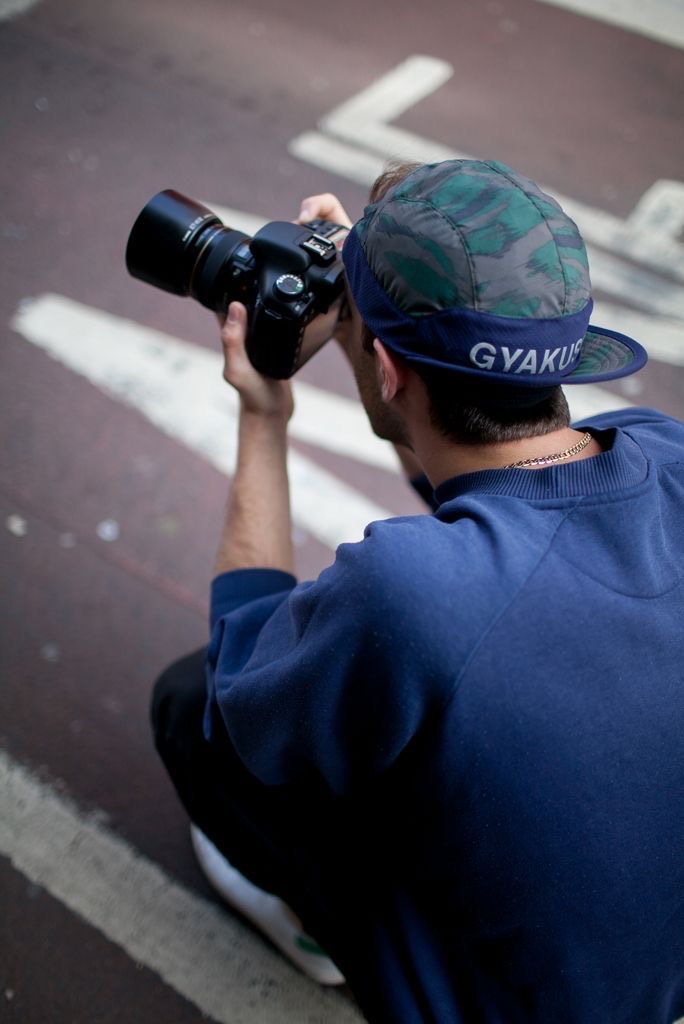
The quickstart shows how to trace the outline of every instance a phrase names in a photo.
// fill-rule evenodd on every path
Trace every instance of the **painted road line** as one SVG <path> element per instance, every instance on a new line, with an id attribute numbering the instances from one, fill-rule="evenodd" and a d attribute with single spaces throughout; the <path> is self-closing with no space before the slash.
<path id="1" fill-rule="evenodd" d="M 127 953 L 137 963 L 149 968 L 211 1019 L 222 1024 L 314 1024 L 322 1020 L 343 1024 L 354 1024 L 362 1019 L 342 996 L 311 983 L 228 913 L 183 887 L 123 840 L 97 822 L 94 815 L 84 817 L 73 805 L 0 751 L 0 851 L 27 879 L 40 886 Z"/>
<path id="2" fill-rule="evenodd" d="M 596 301 L 592 318 L 594 322 L 643 340 L 651 359 L 677 366 L 684 366 L 684 292 L 672 283 L 638 269 L 589 245 L 591 274 L 594 286 L 609 295 L 629 298 L 630 302 L 658 315 L 657 319 L 611 303 Z M 662 259 L 662 246 L 672 242 L 684 228 L 684 183 L 670 180 L 657 181 L 645 194 L 625 222 L 605 213 L 605 221 L 600 216 L 602 211 L 592 210 L 589 220 L 595 225 L 600 224 L 600 242 L 605 247 L 640 252 L 645 239 L 658 248 Z M 357 439 L 364 445 L 363 433 L 353 421 L 355 413 L 345 405 L 346 398 L 333 414 L 326 408 L 328 402 L 337 398 L 330 393 L 312 387 L 304 403 L 299 398 L 292 434 L 305 441 L 314 436 L 316 420 L 322 424 L 330 421 L 334 426 L 324 441 L 318 442 L 324 448 L 357 457 L 343 446 L 343 438 Z M 306 141 L 302 153 L 303 158 L 328 156 L 333 170 L 337 159 L 361 157 L 359 172 L 364 182 L 369 171 L 371 180 L 380 173 L 384 165 L 380 158 L 367 155 L 317 133 L 308 133 L 298 138 Z M 265 223 L 265 219 L 214 204 L 213 208 L 226 223 L 252 234 Z M 369 461 L 384 468 L 396 468 L 393 457 L 387 446 L 371 445 Z M 575 209 L 566 211 L 581 221 L 587 210 L 581 204 L 564 199 L 564 204 Z M 336 154 L 331 151 L 337 146 L 344 150 Z M 684 247 L 677 244 L 676 248 L 684 255 Z"/>
<path id="3" fill-rule="evenodd" d="M 587 244 L 593 286 L 608 295 L 626 300 L 660 316 L 684 320 L 684 290 L 677 284 L 637 267 L 602 249 L 607 248 L 637 257 L 644 256 L 648 243 L 662 269 L 665 245 L 668 254 L 672 248 L 679 250 L 679 264 L 676 258 L 666 269 L 671 275 L 681 263 L 681 280 L 684 281 L 684 248 L 673 240 L 684 227 L 684 183 L 662 179 L 654 184 L 644 195 L 626 221 L 605 214 L 607 221 L 600 217 L 601 212 L 564 198 L 561 204 L 576 220 L 588 243 L 593 234 L 602 248 Z M 340 145 L 322 135 L 309 133 L 298 138 L 298 156 L 308 159 L 325 155 L 328 169 L 334 170 L 340 157 L 345 160 L 345 152 L 333 152 L 332 147 Z M 227 225 L 253 235 L 265 222 L 264 218 L 215 204 L 209 204 Z M 370 181 L 380 173 L 384 164 L 378 157 L 361 156 L 360 170 L 363 175 L 372 170 L 368 160 L 374 161 Z M 360 152 L 348 147 L 353 162 Z M 600 230 L 592 231 L 591 224 L 600 224 Z M 589 232 L 584 230 L 585 219 L 590 226 Z"/>
<path id="4" fill-rule="evenodd" d="M 351 180 L 367 189 L 385 168 L 387 160 L 383 157 L 315 131 L 308 131 L 292 139 L 288 145 L 288 151 L 294 156 L 304 162 L 320 168 L 325 171 Z"/>
<path id="5" fill-rule="evenodd" d="M 37 4 L 40 0 L 0 0 L 0 21 L 9 20 L 21 14 L 25 13 Z"/>
<path id="6" fill-rule="evenodd" d="M 220 355 L 58 295 L 45 295 L 22 304 L 12 324 L 14 330 L 109 395 L 138 410 L 160 430 L 201 455 L 224 474 L 235 471 L 237 398 L 222 380 Z M 393 515 L 295 450 L 289 453 L 293 521 L 332 550 L 341 542 L 360 539 L 366 523 Z M 359 406 L 354 413 L 339 399 L 336 408 L 343 409 L 349 444 L 344 454 L 356 453 L 368 462 L 368 451 L 376 451 L 375 463 L 393 469 L 380 441 L 374 438 Z M 317 403 L 313 414 L 301 413 L 297 429 L 309 443 L 320 444 L 320 437 L 328 437 L 333 450 L 341 451 L 336 426 L 329 417 L 320 417 Z"/>
<path id="7" fill-rule="evenodd" d="M 623 397 L 591 384 L 583 384 L 576 386 L 565 386 L 564 392 L 570 411 L 572 423 L 604 413 L 631 406 L 635 404 Z"/>
<path id="8" fill-rule="evenodd" d="M 21 306 L 12 326 L 27 339 L 107 393 L 138 410 L 163 431 L 193 449 L 226 474 L 234 472 L 237 405 L 235 394 L 223 384 L 219 354 L 60 296 L 46 295 Z M 372 434 L 360 402 L 295 380 L 297 407 L 291 427 L 292 436 L 309 444 L 390 471 L 399 471 L 392 449 Z M 683 328 L 679 323 L 639 313 L 605 302 L 597 302 L 592 320 L 601 325 L 635 336 L 645 344 L 651 358 L 677 367 L 684 364 Z M 316 494 L 303 493 L 302 503 L 324 500 L 323 490 L 330 488 L 335 500 L 340 496 L 340 482 L 313 463 L 293 451 L 295 471 Z M 570 392 L 583 392 L 582 416 L 618 406 L 622 400 L 613 393 L 588 385 Z M 365 522 L 390 514 L 348 488 L 362 503 L 355 506 L 354 517 L 369 513 Z M 334 515 L 335 531 L 357 531 L 356 523 L 341 521 Z M 313 536 L 334 536 L 322 523 Z"/>
<path id="9" fill-rule="evenodd" d="M 450 148 L 394 126 L 388 123 L 443 85 L 453 74 L 453 67 L 446 62 L 429 56 L 415 55 L 408 58 L 353 97 L 334 108 L 319 121 L 319 126 L 324 133 L 392 159 L 423 162 L 436 162 L 458 156 Z"/>
<path id="10" fill-rule="evenodd" d="M 536 0 L 541 2 L 566 9 L 580 15 L 602 21 L 676 47 L 684 48 L 684 8 L 679 0 L 648 0 L 648 4 L 640 0 Z"/>
<path id="11" fill-rule="evenodd" d="M 660 316 L 684 320 L 684 287 L 650 271 L 633 265 L 588 243 L 586 246 L 592 284 L 595 289 L 608 295 L 628 302 Z"/>
<path id="12" fill-rule="evenodd" d="M 130 321 L 59 296 L 45 295 L 22 307 L 16 320 L 20 333 L 29 332 L 34 343 L 52 346 L 51 354 L 101 387 L 108 387 L 115 396 L 123 396 L 141 386 L 148 388 L 149 363 L 152 358 L 184 378 L 183 386 L 192 399 L 225 413 L 232 423 L 238 415 L 237 394 L 222 380 L 222 359 L 219 354 L 158 331 L 151 331 Z M 373 435 L 360 402 L 295 380 L 296 409 L 290 427 L 291 437 L 306 443 L 388 471 L 398 471 L 396 458 L 390 446 Z M 52 327 L 55 316 L 59 322 L 65 317 L 74 335 L 70 341 L 64 328 L 53 341 L 46 337 L 48 321 Z M 135 384 L 130 380 L 129 366 L 136 375 L 142 361 L 144 365 Z M 121 345 L 121 359 L 114 349 Z"/>
<path id="13" fill-rule="evenodd" d="M 592 313 L 592 323 L 629 335 L 642 343 L 648 352 L 649 359 L 675 366 L 684 367 L 684 323 L 674 320 L 670 321 L 636 312 L 627 308 L 597 300 Z"/>
<path id="14" fill-rule="evenodd" d="M 594 287 L 609 295 L 629 301 L 661 316 L 684 319 L 684 290 L 674 283 L 588 244 L 589 262 Z M 653 235 L 659 231 L 661 248 L 665 229 L 679 231 L 684 222 L 684 186 L 677 181 L 661 181 L 653 185 L 629 219 L 633 228 L 636 223 L 643 226 L 633 231 L 633 237 L 641 236 L 650 240 L 654 246 Z M 215 204 L 211 208 L 229 226 L 253 235 L 265 222 L 262 218 Z M 320 152 L 326 152 L 330 146 L 324 136 L 316 136 L 320 141 Z M 378 161 L 377 168 L 379 174 L 384 164 Z M 575 207 L 574 214 L 582 214 Z M 684 282 L 684 263 L 682 267 Z"/>
<path id="15" fill-rule="evenodd" d="M 294 415 L 290 425 L 291 436 L 329 451 L 392 472 L 401 472 L 398 460 L 392 446 L 376 437 L 372 432 L 365 413 L 359 399 L 350 399 L 327 390 L 296 380 L 293 385 L 296 401 Z"/>
<path id="16" fill-rule="evenodd" d="M 159 429 L 196 452 L 222 472 L 230 475 L 235 468 L 237 400 L 222 380 L 219 354 L 59 296 L 45 295 L 21 307 L 12 326 L 28 340 L 114 398 L 136 409 Z M 344 540 L 359 539 L 366 523 L 387 517 L 392 514 L 294 450 L 288 459 L 292 483 L 293 519 L 331 550 Z M 302 441 L 383 469 L 398 471 L 397 461 L 388 446 L 373 436 L 359 402 L 296 381 L 297 407 L 291 434 Z M 596 323 L 632 335 L 643 342 L 652 358 L 674 366 L 684 366 L 683 328 L 680 324 L 597 301 L 593 319 Z M 594 385 L 566 389 L 572 415 L 578 419 L 631 404 L 627 399 Z"/>
<path id="17" fill-rule="evenodd" d="M 682 215 L 679 210 L 674 218 L 672 203 L 674 193 L 669 187 L 672 183 L 683 187 L 680 182 L 666 180 L 654 182 L 645 192 L 630 215 L 624 220 L 608 212 L 559 194 L 547 188 L 570 217 L 579 225 L 586 242 L 596 245 L 666 274 L 684 284 L 684 247 L 677 239 L 678 233 L 675 229 Z M 641 211 L 644 204 L 649 208 L 648 216 L 642 216 Z"/>
<path id="18" fill-rule="evenodd" d="M 413 55 L 357 94 L 337 107 L 321 120 L 320 126 L 325 131 L 336 135 L 336 124 L 358 123 L 362 124 L 385 123 L 398 117 L 418 102 L 435 91 L 453 76 L 453 67 L 445 61 L 429 56 Z"/>
<path id="19" fill-rule="evenodd" d="M 31 882 L 38 885 L 122 949 L 136 962 L 157 973 L 166 983 L 218 1024 L 335 1024 L 360 1024 L 362 1018 L 340 994 L 309 982 L 227 912 L 187 890 L 126 842 L 99 823 L 94 815 L 82 816 L 72 803 L 33 776 L 0 750 L 0 852 Z"/>
<path id="20" fill-rule="evenodd" d="M 213 212 L 216 213 L 226 226 L 252 236 L 267 222 L 267 218 L 247 213 L 219 204 L 208 202 L 204 204 Z"/>
<path id="21" fill-rule="evenodd" d="M 674 191 L 661 189 L 663 185 L 684 187 L 678 182 L 658 181 L 645 193 L 632 214 L 625 220 L 549 189 L 568 215 L 576 221 L 586 242 L 623 256 L 684 283 L 684 246 L 676 241 L 674 229 L 682 215 L 677 205 L 675 218 L 671 216 Z M 329 173 L 344 177 L 366 188 L 382 173 L 388 161 L 397 151 L 387 150 L 384 156 L 314 131 L 298 135 L 287 147 L 292 155 Z M 411 146 L 411 158 L 424 163 L 435 145 L 414 136 Z M 617 256 L 612 256 L 613 266 L 629 274 L 632 268 Z M 651 201 L 652 194 L 655 201 L 647 218 L 639 214 L 641 204 L 646 200 Z M 440 151 L 440 158 L 455 159 L 460 156 L 454 150 Z M 659 225 L 671 225 L 672 229 L 665 233 L 656 229 L 655 220 Z M 617 287 L 627 296 L 627 289 L 618 283 Z"/>
<path id="22" fill-rule="evenodd" d="M 340 174 L 368 187 L 389 159 L 403 159 L 427 162 L 448 159 L 469 158 L 466 154 L 388 124 L 388 115 L 396 111 L 403 112 L 450 78 L 450 65 L 434 57 L 410 57 L 355 96 L 339 105 L 321 118 L 319 124 L 323 132 L 307 132 L 291 141 L 288 148 L 293 155 L 336 174 Z M 682 201 L 676 187 L 680 182 L 656 182 L 645 195 L 632 216 L 625 221 L 606 212 L 563 196 L 547 188 L 578 224 L 586 240 L 684 281 L 684 247 L 677 239 Z M 401 96 L 393 103 L 389 97 L 395 84 Z M 639 209 L 643 203 L 651 207 L 648 216 L 643 216 Z M 420 73 L 413 84 L 414 69 L 419 69 Z M 670 218 L 673 204 L 678 215 Z M 662 209 L 666 201 L 669 209 Z"/>
<path id="23" fill-rule="evenodd" d="M 660 179 L 642 196 L 627 222 L 633 230 L 642 233 L 651 233 L 667 238 L 678 238 L 684 229 L 684 183 L 669 179 Z"/>

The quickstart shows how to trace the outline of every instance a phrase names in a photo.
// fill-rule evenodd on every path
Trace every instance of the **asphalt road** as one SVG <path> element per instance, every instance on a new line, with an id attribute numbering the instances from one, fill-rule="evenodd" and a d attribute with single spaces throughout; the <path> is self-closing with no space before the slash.
<path id="1" fill-rule="evenodd" d="M 234 403 L 220 380 L 216 330 L 205 309 L 130 280 L 122 263 L 128 231 L 144 202 L 161 188 L 172 187 L 227 211 L 235 224 L 294 217 L 304 194 L 333 190 L 354 215 L 363 208 L 368 178 L 388 156 L 434 157 L 453 152 L 506 160 L 566 200 L 588 239 L 601 323 L 637 334 L 652 356 L 639 377 L 576 397 L 578 413 L 632 401 L 684 418 L 684 327 L 683 33 L 655 11 L 647 20 L 665 25 L 667 41 L 652 39 L 648 25 L 631 30 L 534 0 L 323 5 L 262 0 L 137 0 L 106 6 L 78 0 L 0 2 L 0 420 L 0 567 L 3 582 L 0 638 L 0 1020 L 35 1024 L 136 1021 L 348 1021 L 356 1015 L 345 995 L 322 993 L 292 971 L 242 923 L 217 906 L 192 859 L 184 817 L 151 749 L 146 713 L 151 682 L 165 663 L 206 640 L 207 591 L 234 448 Z M 331 344 L 302 371 L 293 461 L 298 566 L 304 579 L 325 567 L 338 540 L 359 536 L 369 517 L 418 510 L 388 457 L 366 430 L 344 362 Z"/>

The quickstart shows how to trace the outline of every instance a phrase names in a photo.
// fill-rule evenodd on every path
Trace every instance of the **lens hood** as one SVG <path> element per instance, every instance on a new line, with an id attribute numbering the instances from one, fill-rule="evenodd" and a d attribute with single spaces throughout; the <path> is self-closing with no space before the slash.
<path id="1" fill-rule="evenodd" d="M 165 291 L 182 296 L 188 295 L 193 272 L 198 255 L 202 248 L 202 240 L 207 232 L 222 227 L 222 222 L 211 210 L 173 190 L 168 189 L 158 193 L 146 204 L 133 225 L 126 248 L 126 266 L 132 276 Z"/>

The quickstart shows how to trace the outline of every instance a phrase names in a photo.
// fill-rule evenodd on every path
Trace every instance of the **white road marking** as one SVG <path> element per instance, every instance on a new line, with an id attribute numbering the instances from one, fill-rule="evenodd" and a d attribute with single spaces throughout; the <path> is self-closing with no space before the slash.
<path id="1" fill-rule="evenodd" d="M 629 407 L 634 404 L 624 397 L 608 391 L 596 385 L 584 384 L 575 386 L 565 386 L 564 391 L 569 407 L 572 421 L 574 422 L 586 419 L 599 414 Z"/>
<path id="2" fill-rule="evenodd" d="M 649 312 L 648 316 L 612 303 L 597 300 L 592 318 L 593 322 L 641 339 L 648 350 L 650 358 L 677 366 L 684 366 L 684 290 L 672 282 L 624 262 L 592 245 L 588 247 L 593 286 L 606 294 L 625 298 Z M 605 214 L 597 219 L 600 224 L 599 243 L 605 248 L 625 248 L 626 241 L 646 237 L 655 244 L 655 235 L 659 236 L 659 260 L 664 246 L 684 229 L 684 183 L 662 180 L 654 184 L 644 195 L 626 222 Z M 363 459 L 364 433 L 350 423 L 342 431 L 337 428 L 358 410 L 357 404 L 344 399 L 330 419 L 334 427 L 322 440 L 316 439 L 316 426 L 327 423 L 326 402 L 338 400 L 332 393 L 313 388 L 305 403 L 300 402 L 296 416 L 302 424 L 300 438 L 328 449 Z M 370 168 L 365 161 L 373 161 L 371 180 L 380 173 L 384 164 L 379 158 L 345 149 L 343 145 L 316 133 L 309 133 L 298 140 L 308 140 L 302 150 L 303 158 L 315 157 L 328 160 L 332 171 L 340 158 L 345 159 L 348 151 L 352 160 L 361 155 L 360 172 L 365 175 Z M 263 218 L 209 203 L 228 225 L 253 233 L 266 222 Z M 371 445 L 368 462 L 392 469 L 396 463 L 385 445 Z M 563 199 L 566 208 L 579 221 L 587 215 L 586 208 L 572 200 Z M 360 444 L 345 452 L 343 436 L 359 439 Z M 589 218 L 594 223 L 593 214 L 602 215 L 602 211 L 593 211 Z M 306 391 L 307 385 L 297 385 Z"/>
<path id="3" fill-rule="evenodd" d="M 37 4 L 40 0 L 0 0 L 0 21 L 8 20 L 21 14 L 25 13 Z"/>
<path id="4" fill-rule="evenodd" d="M 319 126 L 323 132 L 357 148 L 364 148 L 387 159 L 412 160 L 430 162 L 448 159 L 459 155 L 449 148 L 389 124 L 388 121 L 398 116 L 444 84 L 453 74 L 453 67 L 446 62 L 429 56 L 411 56 L 350 99 L 340 104 L 320 119 Z"/>
<path id="5" fill-rule="evenodd" d="M 21 516 L 17 514 L 12 514 L 6 518 L 6 523 L 5 523 L 7 530 L 15 536 L 20 538 L 25 536 L 28 532 L 28 525 L 26 520 Z"/>
<path id="6" fill-rule="evenodd" d="M 627 301 L 657 315 L 684 320 L 684 288 L 679 284 L 670 281 L 643 268 L 635 266 L 592 245 L 586 245 L 593 288 L 610 296 Z"/>
<path id="7" fill-rule="evenodd" d="M 356 1024 L 362 1018 L 338 992 L 323 990 L 305 978 L 224 910 L 184 888 L 122 839 L 103 827 L 93 816 L 85 817 L 69 802 L 0 751 L 0 852 L 28 879 L 43 888 L 139 963 L 156 972 L 164 981 L 213 1020 L 225 1024 L 314 1024 L 322 1020 L 343 1024 Z"/>
<path id="8" fill-rule="evenodd" d="M 684 48 L 684 8 L 680 0 L 650 0 L 646 3 L 641 0 L 539 0 L 537 1 L 560 7 L 593 19 L 602 21 L 676 47 Z"/>
<path id="9" fill-rule="evenodd" d="M 23 304 L 12 322 L 14 330 L 108 394 L 137 409 L 166 434 L 202 455 L 219 470 L 230 475 L 235 469 L 237 398 L 222 380 L 220 355 L 58 295 L 46 295 Z M 360 539 L 366 523 L 393 515 L 296 451 L 289 452 L 293 521 L 333 550 L 340 542 Z M 387 468 L 395 468 L 380 441 L 373 437 L 361 408 L 337 395 L 330 404 L 331 414 L 320 416 L 321 400 L 310 387 L 301 389 L 303 406 L 293 427 L 294 436 L 348 455 Z M 341 445 L 340 428 L 331 416 L 336 410 L 342 418 L 341 426 L 346 433 L 344 450 Z M 315 396 L 307 413 L 307 400 Z"/>
<path id="10" fill-rule="evenodd" d="M 681 184 L 658 180 L 643 195 L 630 215 L 624 220 L 604 211 L 549 189 L 565 211 L 578 225 L 586 242 L 596 245 L 656 271 L 664 273 L 680 282 L 684 282 L 684 246 L 677 239 L 676 223 L 681 216 L 681 211 L 671 223 L 670 229 L 664 232 L 660 224 L 656 231 L 654 222 L 656 215 L 662 224 L 662 211 L 657 209 L 665 198 L 662 185 Z M 650 221 L 639 214 L 643 203 L 651 207 Z M 673 195 L 669 191 L 668 200 Z M 670 207 L 668 217 L 673 212 Z"/>
<path id="11" fill-rule="evenodd" d="M 222 472 L 232 474 L 236 462 L 236 395 L 222 383 L 220 355 L 54 294 L 23 303 L 12 324 L 15 330 L 108 394 L 137 409 L 165 433 L 199 453 Z M 650 315 L 605 302 L 597 302 L 593 322 L 637 336 L 653 358 L 677 366 L 684 365 L 682 290 L 672 283 L 622 263 L 613 256 L 592 248 L 591 262 L 594 285 L 607 294 L 627 295 L 632 304 L 640 304 Z M 392 514 L 294 450 L 289 457 L 294 523 L 333 550 L 343 541 L 358 539 L 365 524 Z M 297 404 L 291 427 L 293 437 L 323 449 L 393 472 L 399 469 L 393 450 L 373 436 L 359 402 L 295 381 Z M 664 188 L 652 190 L 635 211 L 634 220 L 649 223 L 662 239 L 667 223 L 663 209 L 677 210 L 682 195 L 678 183 L 669 181 Z M 567 389 L 574 419 L 631 403 L 596 386 Z M 208 204 L 228 224 L 253 235 L 266 219 L 212 203 Z"/>
<path id="12" fill-rule="evenodd" d="M 638 321 L 641 335 L 653 339 L 648 351 L 652 357 L 681 366 L 678 356 L 682 346 L 674 344 L 675 320 L 684 321 L 684 290 L 677 284 L 602 251 L 605 247 L 638 259 L 651 247 L 660 266 L 669 253 L 673 258 L 666 271 L 676 276 L 679 270 L 684 283 L 684 247 L 674 241 L 684 228 L 684 184 L 676 181 L 662 180 L 655 183 L 643 196 L 626 222 L 564 197 L 562 203 L 567 212 L 576 219 L 585 236 L 593 236 L 600 247 L 587 245 L 593 286 L 604 294 L 622 298 L 657 316 L 658 320 L 650 317 L 647 334 L 643 329 L 643 321 Z M 352 162 L 358 160 L 359 177 L 369 173 L 372 181 L 385 165 L 380 158 L 354 150 L 316 133 L 308 133 L 295 141 L 303 146 L 298 154 L 304 159 L 324 157 L 332 171 L 340 165 L 335 162 L 350 155 Z M 253 235 L 264 223 L 266 219 L 214 204 L 208 204 L 229 225 Z M 630 310 L 600 302 L 602 309 L 610 309 L 612 317 L 623 322 L 630 319 Z M 438 62 L 440 73 L 444 73 L 444 62 Z M 589 224 L 589 232 L 583 228 L 584 220 Z M 630 334 L 627 328 L 613 327 Z"/>
<path id="13" fill-rule="evenodd" d="M 46 295 L 22 305 L 12 325 L 21 335 L 113 397 L 135 408 L 166 434 L 186 445 L 228 475 L 235 469 L 237 400 L 221 379 L 221 357 L 216 353 L 57 295 Z M 345 539 L 357 539 L 366 523 L 392 515 L 297 452 L 289 454 L 295 522 L 332 549 Z M 392 450 L 372 435 L 360 403 L 296 381 L 297 409 L 292 425 L 292 435 L 315 446 L 391 471 L 400 471 Z M 684 365 L 681 325 L 598 302 L 593 319 L 598 324 L 634 335 L 643 342 L 653 357 L 676 366 Z M 632 404 L 625 398 L 591 384 L 566 389 L 574 420 Z"/>
<path id="14" fill-rule="evenodd" d="M 468 155 L 387 123 L 388 116 L 403 112 L 448 80 L 453 70 L 446 62 L 430 57 L 410 57 L 355 96 L 334 108 L 319 120 L 320 132 L 307 132 L 290 141 L 289 149 L 292 154 L 332 173 L 339 174 L 368 187 L 390 159 L 413 160 L 421 162 L 468 158 Z M 614 294 L 631 301 L 632 268 L 617 258 L 627 257 L 684 282 L 684 246 L 677 239 L 684 216 L 684 186 L 677 182 L 656 182 L 644 196 L 631 216 L 624 220 L 548 189 L 580 227 L 586 241 L 613 251 L 613 266 L 620 274 L 611 273 Z M 382 99 L 390 94 L 397 87 L 399 95 L 396 103 Z"/>
<path id="15" fill-rule="evenodd" d="M 642 197 L 628 219 L 629 226 L 636 232 L 649 233 L 670 239 L 676 239 L 684 230 L 684 183 L 675 180 L 661 179 L 655 183 Z"/>
<path id="16" fill-rule="evenodd" d="M 322 129 L 334 135 L 339 127 L 354 123 L 359 124 L 383 123 L 396 119 L 418 102 L 436 90 L 453 75 L 453 67 L 445 61 L 429 56 L 413 55 L 347 101 L 338 106 L 321 120 L 320 125 Z"/>
<path id="17" fill-rule="evenodd" d="M 301 160 L 328 172 L 349 179 L 367 189 L 386 167 L 387 159 L 378 155 L 315 131 L 307 131 L 290 141 L 287 148 L 291 154 Z"/>
<path id="18" fill-rule="evenodd" d="M 565 211 L 576 221 L 592 253 L 597 252 L 590 243 L 668 275 L 684 283 L 684 246 L 676 241 L 677 225 L 684 217 L 684 196 L 679 206 L 680 192 L 684 187 L 679 182 L 657 181 L 644 195 L 631 215 L 625 220 L 574 199 L 553 193 Z M 332 174 L 339 175 L 367 188 L 382 172 L 390 157 L 367 151 L 318 132 L 310 131 L 296 137 L 289 145 L 290 152 L 295 156 Z M 612 274 L 613 287 L 621 296 L 628 297 L 628 288 L 622 283 L 621 273 L 631 274 L 634 269 L 616 256 L 611 256 L 616 273 Z M 421 162 L 427 159 L 428 147 L 422 144 L 418 151 L 415 143 L 414 155 Z M 645 217 L 642 212 L 642 203 L 651 207 Z M 456 151 L 449 151 L 444 158 L 457 158 Z"/>
<path id="19" fill-rule="evenodd" d="M 643 344 L 649 355 L 649 359 L 684 368 L 684 324 L 680 321 L 670 320 L 643 314 L 608 302 L 596 301 L 592 315 L 592 322 L 603 327 L 627 334 Z"/>
<path id="20" fill-rule="evenodd" d="M 215 213 L 216 213 L 226 226 L 252 236 L 267 222 L 267 219 L 222 205 L 206 201 L 205 205 Z"/>
<path id="21" fill-rule="evenodd" d="M 294 381 L 296 407 L 290 428 L 291 436 L 324 449 L 388 471 L 400 472 L 398 460 L 391 446 L 374 435 L 369 426 L 366 415 L 359 400 L 354 400 L 300 381 Z"/>

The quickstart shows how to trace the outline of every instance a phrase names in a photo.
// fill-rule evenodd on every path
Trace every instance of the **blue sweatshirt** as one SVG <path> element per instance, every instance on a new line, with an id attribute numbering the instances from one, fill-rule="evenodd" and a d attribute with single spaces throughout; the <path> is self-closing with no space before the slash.
<path id="1" fill-rule="evenodd" d="M 340 545 L 334 562 L 316 581 L 299 584 L 286 572 L 238 569 L 213 582 L 205 732 L 225 729 L 247 768 L 264 783 L 328 793 L 332 804 L 354 809 L 347 820 L 363 831 L 363 857 L 350 837 L 337 869 L 373 878 L 367 939 L 354 935 L 343 905 L 334 908 L 338 924 L 325 938 L 330 951 L 351 982 L 369 1019 L 379 1022 L 459 1024 L 671 1024 L 684 1010 L 684 425 L 650 410 L 628 410 L 585 422 L 606 449 L 595 458 L 543 469 L 482 471 L 449 479 L 436 490 L 436 513 L 372 523 L 359 543 Z"/>

